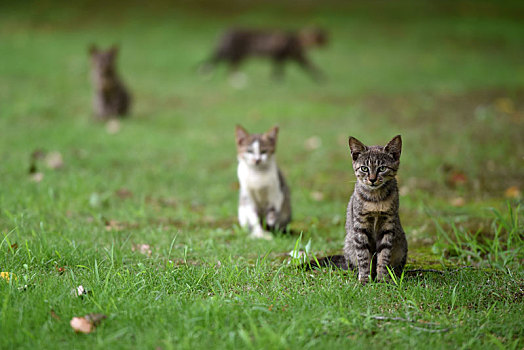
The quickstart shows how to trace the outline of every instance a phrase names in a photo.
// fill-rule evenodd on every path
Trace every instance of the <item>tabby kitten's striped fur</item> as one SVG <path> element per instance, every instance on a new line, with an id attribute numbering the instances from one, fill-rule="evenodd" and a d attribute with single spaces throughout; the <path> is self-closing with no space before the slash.
<path id="1" fill-rule="evenodd" d="M 238 215 L 240 225 L 250 231 L 252 237 L 259 238 L 272 239 L 271 234 L 267 231 L 284 231 L 291 220 L 291 210 L 290 191 L 281 172 L 276 163 L 275 154 L 278 131 L 278 127 L 274 127 L 264 134 L 250 134 L 240 126 L 236 126 L 236 137 L 238 166 L 237 170 L 240 188 Z"/>
<path id="2" fill-rule="evenodd" d="M 357 180 L 354 190 L 347 207 L 346 227 L 346 235 L 344 249 L 344 259 L 350 269 L 358 269 L 358 279 L 363 284 L 367 283 L 370 275 L 380 281 L 389 279 L 388 266 L 397 275 L 401 274 L 407 259 L 407 241 L 399 217 L 399 195 L 395 176 L 398 170 L 402 144 L 400 134 L 391 140 L 386 146 L 366 146 L 355 138 L 349 137 L 349 145 L 353 162 L 353 167 Z"/>

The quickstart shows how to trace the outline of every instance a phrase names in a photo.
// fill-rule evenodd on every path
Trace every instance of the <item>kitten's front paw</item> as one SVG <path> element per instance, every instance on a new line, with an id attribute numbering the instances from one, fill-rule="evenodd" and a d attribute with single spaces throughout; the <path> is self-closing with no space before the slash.
<path id="1" fill-rule="evenodd" d="M 392 280 L 390 275 L 388 274 L 390 273 L 378 273 L 376 279 L 376 281 L 380 283 L 380 282 L 385 283 L 390 283 Z"/>
<path id="2" fill-rule="evenodd" d="M 259 231 L 255 231 L 252 233 L 250 237 L 256 239 L 260 239 L 271 240 L 273 239 L 273 235 L 269 232 L 261 230 Z"/>

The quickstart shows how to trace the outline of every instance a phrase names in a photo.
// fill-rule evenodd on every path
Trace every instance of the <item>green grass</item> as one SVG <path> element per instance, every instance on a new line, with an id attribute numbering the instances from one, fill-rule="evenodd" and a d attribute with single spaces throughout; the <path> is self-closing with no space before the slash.
<path id="1" fill-rule="evenodd" d="M 397 348 L 523 348 L 524 342 L 522 323 L 524 282 L 522 183 L 524 89 L 522 5 L 518 2 L 448 1 L 319 3 L 294 1 L 287 3 L 243 2 L 172 5 L 158 0 L 145 9 L 134 3 L 98 10 L 87 2 L 63 3 L 45 2 L 0 4 L 0 271 L 15 273 L 18 279 L 0 280 L 0 349 L 91 348 L 233 349 L 239 348 L 296 349 L 386 346 Z M 360 285 L 352 274 L 331 270 L 307 272 L 296 269 L 288 252 L 307 247 L 317 257 L 342 251 L 345 208 L 354 183 L 346 137 L 352 135 L 369 144 L 383 144 L 400 132 L 404 142 L 399 181 L 401 192 L 401 217 L 410 245 L 408 268 L 446 269 L 443 275 L 432 273 L 405 276 L 401 283 Z M 312 60 L 324 69 L 329 81 L 319 86 L 292 65 L 283 83 L 272 82 L 268 62 L 254 60 L 242 67 L 249 79 L 247 87 L 238 91 L 229 84 L 225 69 L 219 69 L 209 81 L 195 74 L 196 65 L 208 55 L 218 33 L 231 24 L 295 28 L 314 23 L 324 25 L 332 35 L 330 46 L 310 53 Z M 262 131 L 277 123 L 281 129 L 277 158 L 292 188 L 293 228 L 303 234 L 297 245 L 298 236 L 277 236 L 271 241 L 250 240 L 236 225 L 237 190 L 234 127 L 239 122 L 252 131 Z M 91 92 L 87 48 L 90 42 L 121 45 L 119 69 L 134 95 L 133 114 L 115 135 L 91 119 Z M 28 172 L 32 152 L 38 149 L 62 153 L 64 168 L 52 170 L 40 159 L 36 165 L 43 181 L 33 183 Z M 76 335 L 68 325 L 72 317 L 98 312 L 108 316 L 92 334 Z M 152 255 L 142 255 L 131 248 L 137 244 L 150 244 Z M 319 137 L 322 146 L 312 150 L 304 146 L 308 138 Z M 91 291 L 85 298 L 71 296 L 78 284 Z"/>

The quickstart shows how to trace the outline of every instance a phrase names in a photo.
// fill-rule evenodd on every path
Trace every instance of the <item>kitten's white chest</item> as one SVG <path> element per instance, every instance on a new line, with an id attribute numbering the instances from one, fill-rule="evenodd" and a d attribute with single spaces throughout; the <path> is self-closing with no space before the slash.
<path id="1" fill-rule="evenodd" d="M 278 174 L 278 170 L 275 164 L 270 166 L 266 169 L 261 170 L 252 168 L 243 162 L 239 162 L 238 169 L 238 175 L 240 186 L 240 190 L 248 194 L 257 205 L 264 206 L 280 203 L 282 201 L 283 195 L 280 190 L 280 186 Z"/>

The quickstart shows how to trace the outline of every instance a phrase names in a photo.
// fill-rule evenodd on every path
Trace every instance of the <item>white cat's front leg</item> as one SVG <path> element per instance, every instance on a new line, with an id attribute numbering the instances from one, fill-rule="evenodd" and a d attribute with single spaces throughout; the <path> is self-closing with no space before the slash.
<path id="1" fill-rule="evenodd" d="M 280 188 L 275 186 L 276 188 L 272 191 L 271 196 L 272 202 L 265 216 L 266 225 L 271 228 L 278 228 L 279 222 L 279 214 L 281 211 L 282 205 L 284 198 L 283 194 L 280 190 Z"/>
<path id="2" fill-rule="evenodd" d="M 238 211 L 238 215 L 239 223 L 242 227 L 249 230 L 253 238 L 262 238 L 270 240 L 272 237 L 271 233 L 265 231 L 260 224 L 260 220 L 254 206 L 249 199 L 249 197 L 241 195 L 240 200 Z"/>

